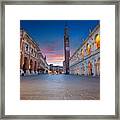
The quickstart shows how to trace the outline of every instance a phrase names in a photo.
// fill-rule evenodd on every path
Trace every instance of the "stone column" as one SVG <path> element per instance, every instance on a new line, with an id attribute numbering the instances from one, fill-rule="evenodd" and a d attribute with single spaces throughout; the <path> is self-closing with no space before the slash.
<path id="1" fill-rule="evenodd" d="M 98 60 L 98 77 L 100 74 L 100 60 Z"/>
<path id="2" fill-rule="evenodd" d="M 22 65 L 22 58 L 23 56 L 21 51 L 20 53 L 20 68 L 21 70 L 23 66 Z"/>
<path id="3" fill-rule="evenodd" d="M 29 67 L 29 62 L 28 57 L 25 64 L 26 74 L 29 75 L 30 74 Z"/>
<path id="4" fill-rule="evenodd" d="M 38 63 L 36 61 L 35 69 L 35 73 L 38 74 L 37 70 L 38 66 Z"/>
<path id="5" fill-rule="evenodd" d="M 21 53 L 20 58 L 20 75 L 22 75 L 24 73 L 23 68 L 24 61 L 24 57 L 21 51 L 20 55 Z"/>
<path id="6" fill-rule="evenodd" d="M 92 68 L 93 76 L 95 76 L 96 75 L 95 70 L 95 60 L 93 58 L 93 63 Z"/>
<path id="7" fill-rule="evenodd" d="M 31 74 L 34 74 L 34 60 L 32 63 L 31 70 Z"/>

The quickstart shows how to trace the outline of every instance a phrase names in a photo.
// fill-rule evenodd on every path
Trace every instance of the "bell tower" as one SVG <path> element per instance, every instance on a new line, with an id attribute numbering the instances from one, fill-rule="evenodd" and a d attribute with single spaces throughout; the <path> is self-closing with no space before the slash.
<path id="1" fill-rule="evenodd" d="M 68 31 L 68 27 L 66 23 L 65 25 L 64 32 L 64 55 L 65 59 L 64 63 L 65 67 L 64 65 L 65 69 L 65 74 L 69 74 L 69 64 L 70 52 L 69 39 Z"/>

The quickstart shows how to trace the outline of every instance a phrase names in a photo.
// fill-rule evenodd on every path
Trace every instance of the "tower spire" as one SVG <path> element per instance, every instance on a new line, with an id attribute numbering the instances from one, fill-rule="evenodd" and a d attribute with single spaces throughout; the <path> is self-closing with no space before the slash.
<path id="1" fill-rule="evenodd" d="M 65 23 L 64 34 L 67 38 L 68 36 L 68 27 L 67 22 Z"/>

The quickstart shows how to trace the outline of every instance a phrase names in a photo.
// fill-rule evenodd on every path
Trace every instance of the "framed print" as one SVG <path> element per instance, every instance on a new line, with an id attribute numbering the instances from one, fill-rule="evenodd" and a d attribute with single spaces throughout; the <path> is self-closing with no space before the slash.
<path id="1" fill-rule="evenodd" d="M 119 68 L 118 70 L 119 62 L 119 1 L 83 1 L 79 0 L 80 1 L 13 1 L 5 1 L 1 2 L 1 44 L 1 119 L 57 119 L 59 118 L 64 119 L 112 119 L 119 119 Z"/>

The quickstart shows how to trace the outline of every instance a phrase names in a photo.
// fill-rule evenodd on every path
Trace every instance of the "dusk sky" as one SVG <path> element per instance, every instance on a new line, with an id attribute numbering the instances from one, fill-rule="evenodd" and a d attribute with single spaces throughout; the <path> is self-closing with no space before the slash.
<path id="1" fill-rule="evenodd" d="M 36 43 L 38 43 L 39 46 L 44 56 L 46 55 L 47 62 L 48 64 L 61 65 L 61 66 L 63 65 L 64 57 L 64 49 L 63 51 L 64 45 L 64 29 L 66 22 L 69 28 L 69 33 L 70 49 L 70 53 L 71 57 L 72 55 L 75 51 L 82 43 L 87 37 L 90 29 L 93 30 L 96 26 L 96 25 L 100 24 L 100 21 L 98 20 L 21 20 L 20 23 L 20 27 L 24 29 Z"/>

